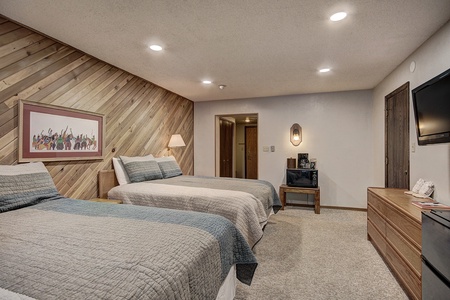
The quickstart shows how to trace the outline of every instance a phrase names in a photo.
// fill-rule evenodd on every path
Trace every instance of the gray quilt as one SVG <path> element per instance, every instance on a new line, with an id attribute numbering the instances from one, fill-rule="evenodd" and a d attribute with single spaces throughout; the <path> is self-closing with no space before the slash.
<path id="1" fill-rule="evenodd" d="M 236 228 L 225 218 L 213 215 L 155 208 L 107 204 L 80 200 L 60 199 L 6 212 L 0 214 L 0 288 L 36 299 L 214 299 L 231 266 L 236 263 L 237 276 L 240 281 L 250 285 L 257 263 L 250 248 Z"/>
<path id="2" fill-rule="evenodd" d="M 263 226 L 267 223 L 269 213 L 273 205 L 273 197 L 270 187 L 255 180 L 234 180 L 210 177 L 179 176 L 161 180 L 155 180 L 116 186 L 108 192 L 108 197 L 112 199 L 121 199 L 126 204 L 130 204 L 210 213 L 220 215 L 232 221 L 252 247 L 263 237 Z"/>
<path id="3" fill-rule="evenodd" d="M 281 203 L 278 195 L 272 184 L 267 181 L 261 180 L 219 177 L 197 176 L 179 176 L 177 177 L 151 181 L 154 183 L 159 183 L 184 186 L 199 187 L 222 190 L 239 191 L 251 194 L 260 201 L 261 201 L 268 216 L 272 209 L 276 214 L 281 207 Z"/>

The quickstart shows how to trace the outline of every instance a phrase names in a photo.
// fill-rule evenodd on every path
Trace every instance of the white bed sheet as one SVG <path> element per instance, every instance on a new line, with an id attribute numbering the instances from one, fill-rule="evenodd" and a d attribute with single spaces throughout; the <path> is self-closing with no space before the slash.
<path id="1" fill-rule="evenodd" d="M 227 276 L 222 284 L 220 289 L 216 298 L 216 300 L 230 300 L 234 299 L 236 292 L 237 281 L 236 274 L 236 265 L 233 265 L 230 269 L 230 270 Z"/>

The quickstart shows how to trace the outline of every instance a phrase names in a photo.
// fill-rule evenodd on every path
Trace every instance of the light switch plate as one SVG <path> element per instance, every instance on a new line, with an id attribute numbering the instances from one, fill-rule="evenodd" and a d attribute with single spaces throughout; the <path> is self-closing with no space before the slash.
<path id="1" fill-rule="evenodd" d="M 269 146 L 263 146 L 263 152 L 269 152 Z"/>

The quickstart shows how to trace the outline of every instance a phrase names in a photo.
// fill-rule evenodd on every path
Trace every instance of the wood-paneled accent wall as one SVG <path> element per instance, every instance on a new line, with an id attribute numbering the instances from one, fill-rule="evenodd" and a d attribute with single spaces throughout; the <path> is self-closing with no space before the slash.
<path id="1" fill-rule="evenodd" d="M 166 148 L 172 134 L 181 133 L 187 147 L 173 149 L 173 153 L 185 174 L 193 174 L 193 103 L 189 100 L 115 67 L 73 48 L 13 22 L 0 15 L 0 164 L 16 164 L 18 159 L 18 99 L 79 109 L 104 114 L 106 119 L 105 150 L 105 159 L 94 161 L 49 162 L 45 163 L 60 193 L 66 197 L 89 199 L 97 196 L 98 170 L 112 169 L 112 158 L 121 155 L 133 156 L 155 154 Z"/>

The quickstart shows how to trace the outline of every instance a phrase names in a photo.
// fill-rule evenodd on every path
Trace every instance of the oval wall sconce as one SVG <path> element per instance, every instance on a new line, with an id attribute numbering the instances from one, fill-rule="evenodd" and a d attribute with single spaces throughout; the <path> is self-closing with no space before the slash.
<path id="1" fill-rule="evenodd" d="M 296 123 L 292 125 L 290 129 L 290 142 L 295 146 L 299 146 L 302 141 L 302 129 L 300 125 Z"/>

